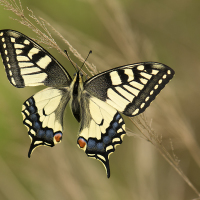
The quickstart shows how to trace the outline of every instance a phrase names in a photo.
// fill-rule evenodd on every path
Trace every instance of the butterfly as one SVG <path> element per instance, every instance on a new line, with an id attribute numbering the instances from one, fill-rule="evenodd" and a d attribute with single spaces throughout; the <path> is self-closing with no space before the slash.
<path id="1" fill-rule="evenodd" d="M 84 150 L 88 157 L 94 158 L 102 162 L 106 170 L 107 177 L 110 177 L 109 157 L 115 150 L 117 145 L 121 144 L 126 133 L 124 121 L 120 113 L 130 117 L 136 116 L 145 110 L 174 75 L 174 70 L 163 64 L 155 62 L 143 62 L 122 66 L 102 72 L 84 81 L 81 73 L 78 70 L 73 79 L 61 64 L 48 52 L 42 47 L 31 39 L 23 34 L 13 30 L 0 30 L 0 52 L 8 79 L 12 85 L 18 88 L 22 88 L 28 86 L 33 86 L 44 85 L 49 87 L 37 93 L 26 100 L 22 107 L 23 123 L 28 129 L 28 134 L 32 140 L 28 154 L 29 158 L 35 148 L 42 145 L 52 147 L 56 144 L 61 142 L 63 133 L 63 113 L 68 102 L 70 103 L 71 109 L 74 116 L 80 124 L 79 132 L 77 140 L 78 147 Z"/>

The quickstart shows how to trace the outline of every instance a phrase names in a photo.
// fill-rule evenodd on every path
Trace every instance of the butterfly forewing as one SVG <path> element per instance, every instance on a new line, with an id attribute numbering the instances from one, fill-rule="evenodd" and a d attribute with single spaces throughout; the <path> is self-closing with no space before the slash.
<path id="1" fill-rule="evenodd" d="M 8 78 L 12 85 L 16 87 L 35 86 L 39 85 L 43 85 L 55 87 L 62 86 L 69 86 L 71 82 L 71 78 L 64 68 L 60 65 L 58 61 L 52 56 L 43 48 L 28 37 L 16 31 L 10 30 L 0 30 L 0 51 Z"/>
<path id="2" fill-rule="evenodd" d="M 29 158 L 34 149 L 38 146 L 43 145 L 52 147 L 56 144 L 61 141 L 62 137 L 63 123 L 63 113 L 66 106 L 70 98 L 68 88 L 62 88 L 58 89 L 50 87 L 39 92 L 34 95 L 24 102 L 22 109 L 23 121 L 24 125 L 28 128 L 28 133 L 31 139 L 31 144 L 30 149 L 28 154 Z"/>
<path id="3" fill-rule="evenodd" d="M 139 114 L 144 111 L 155 98 L 158 94 L 174 75 L 174 71 L 167 66 L 160 63 L 152 62 L 146 62 L 142 63 L 138 63 L 130 65 L 119 67 L 99 74 L 93 77 L 85 82 L 85 89 L 91 94 L 105 102 L 124 114 L 130 116 L 134 116 Z"/>

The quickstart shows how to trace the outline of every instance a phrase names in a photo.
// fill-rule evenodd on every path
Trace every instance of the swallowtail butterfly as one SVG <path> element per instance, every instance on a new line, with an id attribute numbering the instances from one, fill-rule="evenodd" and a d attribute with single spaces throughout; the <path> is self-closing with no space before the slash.
<path id="1" fill-rule="evenodd" d="M 28 154 L 29 158 L 35 148 L 42 145 L 52 147 L 61 141 L 63 133 L 63 115 L 66 105 L 70 100 L 71 109 L 74 116 L 79 123 L 80 121 L 80 127 L 77 142 L 78 146 L 86 152 L 87 156 L 97 159 L 102 162 L 105 167 L 108 179 L 110 177 L 109 156 L 114 152 L 117 145 L 121 144 L 125 133 L 125 123 L 120 113 L 132 117 L 141 113 L 145 110 L 174 75 L 174 71 L 169 67 L 163 64 L 155 62 L 142 62 L 118 67 L 98 74 L 90 78 L 84 82 L 81 73 L 77 72 L 73 80 L 68 73 L 58 61 L 47 51 L 31 39 L 19 32 L 12 30 L 0 30 L 0 52 L 8 79 L 13 86 L 20 88 L 27 86 L 33 86 L 44 85 L 48 87 L 29 98 L 25 101 L 22 108 L 23 122 L 28 129 L 28 134 L 32 140 Z"/>

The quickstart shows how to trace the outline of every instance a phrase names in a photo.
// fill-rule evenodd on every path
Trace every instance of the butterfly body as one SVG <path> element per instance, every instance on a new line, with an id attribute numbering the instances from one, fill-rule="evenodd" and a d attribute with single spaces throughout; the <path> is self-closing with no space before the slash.
<path id="1" fill-rule="evenodd" d="M 115 150 L 117 145 L 121 144 L 126 133 L 124 121 L 120 113 L 132 117 L 141 113 L 145 110 L 174 75 L 174 71 L 166 65 L 155 62 L 144 62 L 127 65 L 108 70 L 92 77 L 84 82 L 83 77 L 80 72 L 77 72 L 73 79 L 59 62 L 49 53 L 43 48 L 28 37 L 14 30 L 0 30 L 0 51 L 8 78 L 12 85 L 19 87 L 44 85 L 49 87 L 37 93 L 25 101 L 22 108 L 23 122 L 28 129 L 28 133 L 31 139 L 31 144 L 28 155 L 29 157 L 35 148 L 42 145 L 52 147 L 62 140 L 63 130 L 63 114 L 66 106 L 69 102 L 73 115 L 80 124 L 77 145 L 90 157 L 97 159 L 103 163 L 107 173 L 107 177 L 110 177 L 109 157 Z"/>
<path id="2" fill-rule="evenodd" d="M 80 114 L 81 116 L 80 111 L 80 102 L 81 94 L 83 90 L 83 82 L 82 77 L 78 71 L 75 76 L 70 88 L 71 88 L 71 98 L 72 96 L 71 100 L 70 105 L 71 103 L 71 109 L 74 116 L 79 123 L 80 121 Z"/>

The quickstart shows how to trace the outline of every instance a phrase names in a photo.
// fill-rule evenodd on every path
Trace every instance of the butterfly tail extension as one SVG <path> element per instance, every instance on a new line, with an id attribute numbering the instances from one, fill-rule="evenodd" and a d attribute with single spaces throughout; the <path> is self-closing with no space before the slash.
<path id="1" fill-rule="evenodd" d="M 108 178 L 110 178 L 110 168 L 108 154 L 107 152 L 103 153 L 96 154 L 92 152 L 92 154 L 90 151 L 86 150 L 85 153 L 86 153 L 88 157 L 96 159 L 100 161 L 104 166 L 106 171 L 107 177 Z"/>

